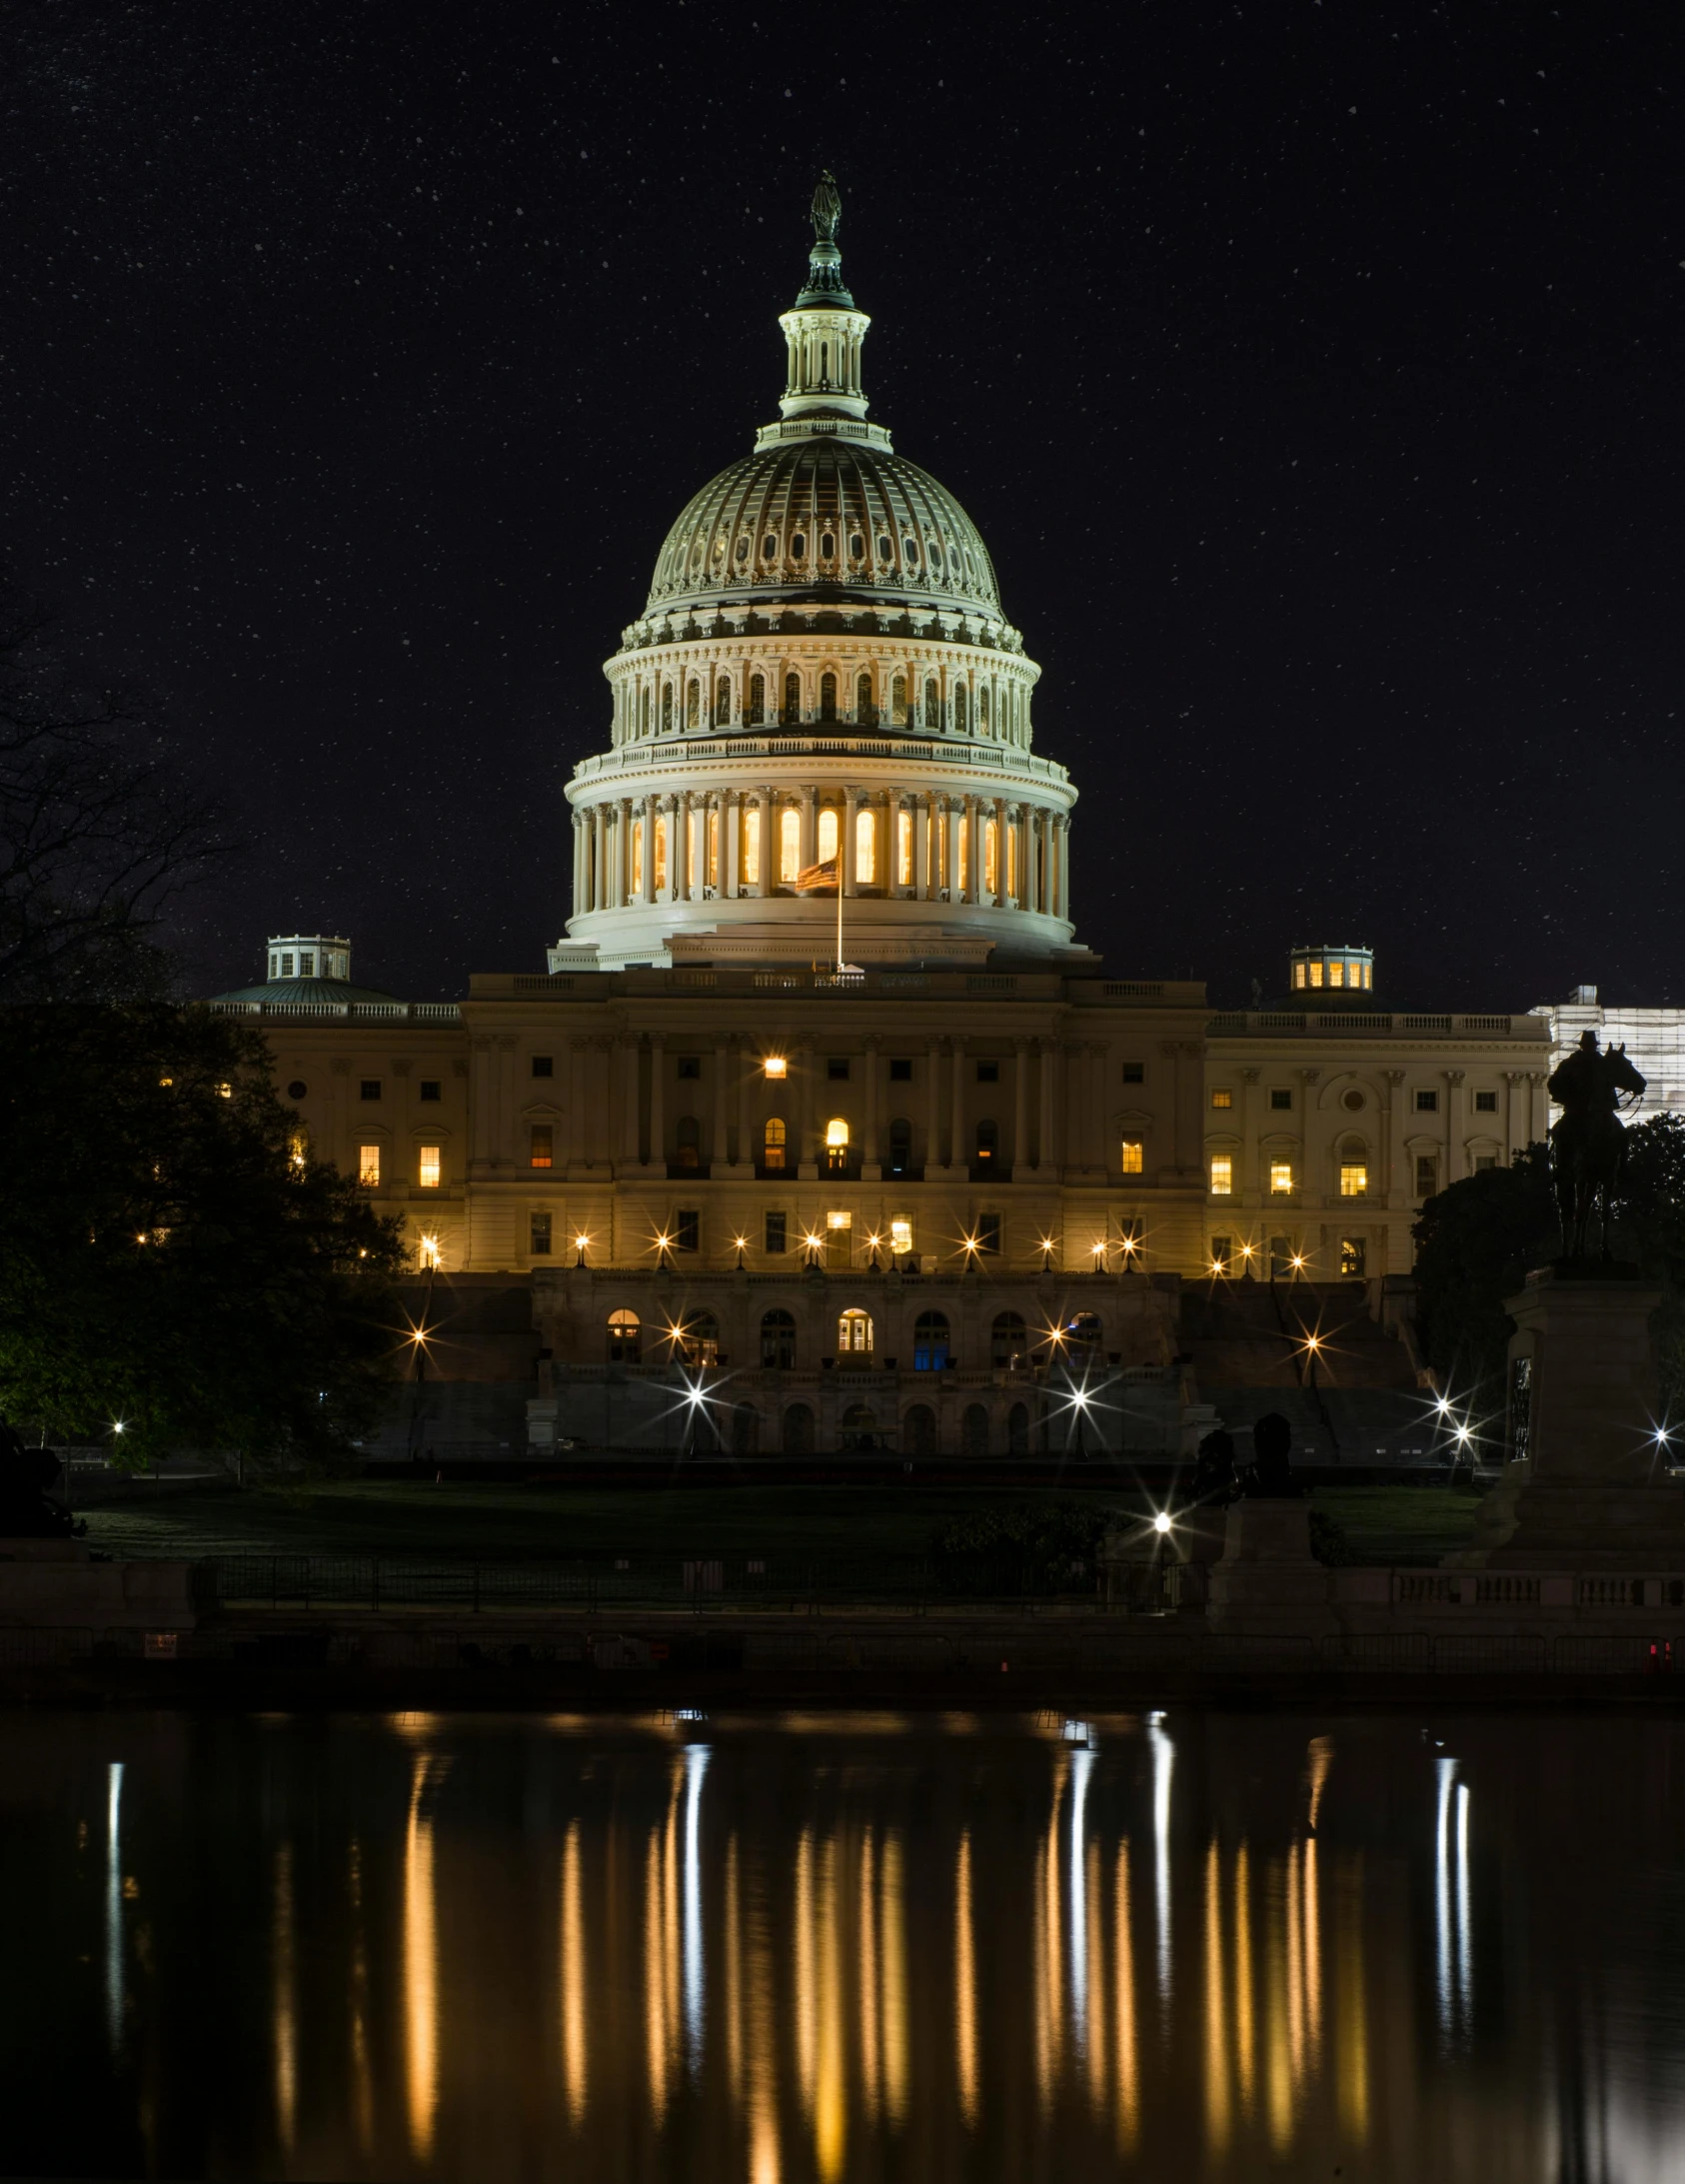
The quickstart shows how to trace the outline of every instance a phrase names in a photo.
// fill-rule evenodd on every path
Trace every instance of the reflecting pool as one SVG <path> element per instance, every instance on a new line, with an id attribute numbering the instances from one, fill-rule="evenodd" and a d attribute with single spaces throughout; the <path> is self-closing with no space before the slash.
<path id="1" fill-rule="evenodd" d="M 1195 1711 L 1095 1718 L 863 1715 L 673 1717 L 31 1715 L 0 1722 L 1 2103 L 8 2173 L 98 2177 L 746 2180 L 1323 2177 L 1632 2184 L 1685 2177 L 1685 1726 L 1663 1717 L 1245 1715 Z"/>

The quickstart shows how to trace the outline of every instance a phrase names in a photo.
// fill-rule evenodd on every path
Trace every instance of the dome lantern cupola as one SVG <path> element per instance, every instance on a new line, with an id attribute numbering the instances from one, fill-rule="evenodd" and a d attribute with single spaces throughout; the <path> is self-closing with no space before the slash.
<path id="1" fill-rule="evenodd" d="M 861 350 L 870 319 L 856 308 L 841 274 L 841 254 L 834 237 L 841 217 L 841 200 L 834 178 L 826 171 L 815 191 L 811 209 L 815 235 L 807 284 L 792 310 L 780 317 L 789 350 L 787 389 L 779 407 L 785 421 L 827 416 L 864 420 L 867 404 L 861 390 Z"/>

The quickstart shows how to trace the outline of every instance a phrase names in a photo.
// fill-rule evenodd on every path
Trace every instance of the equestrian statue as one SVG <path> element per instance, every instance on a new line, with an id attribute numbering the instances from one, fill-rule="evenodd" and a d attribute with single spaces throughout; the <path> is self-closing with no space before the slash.
<path id="1" fill-rule="evenodd" d="M 1594 1206 L 1600 1215 L 1603 1261 L 1611 1258 L 1609 1239 L 1610 1214 L 1624 1164 L 1626 1147 L 1621 1108 L 1635 1106 L 1646 1090 L 1646 1080 L 1627 1059 L 1623 1045 L 1599 1051 L 1596 1032 L 1584 1030 L 1577 1049 L 1565 1058 L 1548 1080 L 1548 1094 L 1564 1110 L 1550 1131 L 1553 1180 L 1562 1232 L 1564 1259 L 1577 1260 L 1589 1257 L 1589 1232 Z"/>

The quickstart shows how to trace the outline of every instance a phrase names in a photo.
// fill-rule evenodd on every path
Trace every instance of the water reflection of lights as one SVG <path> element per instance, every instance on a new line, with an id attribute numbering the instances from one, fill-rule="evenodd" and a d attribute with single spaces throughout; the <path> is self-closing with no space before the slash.
<path id="1" fill-rule="evenodd" d="M 694 2079 L 699 2074 L 703 2053 L 706 1989 L 699 1834 L 701 1794 L 710 1754 L 707 1744 L 690 1744 L 685 1753 L 687 1784 L 684 1861 L 684 1970 L 686 2045 L 689 2068 Z"/>
<path id="2" fill-rule="evenodd" d="M 954 1959 L 956 2071 L 961 2111 L 968 2126 L 975 2124 L 977 2111 L 977 2060 L 975 1971 L 972 1922 L 970 1833 L 968 1829 L 961 1832 L 956 1868 Z"/>
<path id="3" fill-rule="evenodd" d="M 565 2090 L 570 2117 L 576 2128 L 583 2122 L 587 2108 L 588 2020 L 588 1987 L 581 1865 L 581 1827 L 577 1819 L 570 1824 L 564 1846 L 561 1899 L 561 1982 L 563 2011 L 562 2046 Z"/>
<path id="4" fill-rule="evenodd" d="M 1071 1772 L 1069 1872 L 1070 1998 L 1073 2045 L 1078 2055 L 1085 2055 L 1087 2046 L 1089 1988 L 1087 1871 L 1084 1850 L 1084 1817 L 1090 1770 L 1094 1763 L 1094 1752 L 1084 1747 L 1071 1752 Z"/>
<path id="5" fill-rule="evenodd" d="M 114 2054 L 122 2047 L 125 2007 L 123 1903 L 121 1860 L 121 1802 L 124 1772 L 122 1761 L 108 1764 L 106 1905 L 105 1912 L 106 1976 L 106 2007 L 108 2040 Z"/>
<path id="6" fill-rule="evenodd" d="M 1470 1792 L 1467 1784 L 1456 1781 L 1457 1760 L 1442 1756 L 1436 1760 L 1438 1803 L 1436 1833 L 1436 1925 L 1438 2012 L 1442 2038 L 1448 2043 L 1466 2037 L 1471 2011 L 1471 1965 L 1469 1839 Z"/>
<path id="7" fill-rule="evenodd" d="M 1163 1727 L 1164 1715 L 1154 1711 L 1148 1718 L 1148 1733 L 1152 1758 L 1155 1910 L 1156 1914 L 1158 1988 L 1162 2007 L 1167 2011 L 1172 1991 L 1170 1857 L 1171 1780 L 1174 1761 L 1174 1743 Z"/>
<path id="8" fill-rule="evenodd" d="M 272 1941 L 274 2052 L 274 2083 L 277 2135 L 284 2150 L 292 2151 L 296 2128 L 298 2084 L 297 2026 L 292 1845 L 283 1841 L 276 1851 Z"/>
<path id="9" fill-rule="evenodd" d="M 411 2146 L 418 2159 L 426 2162 L 431 2156 L 438 2091 L 438 2019 L 439 2003 L 433 1826 L 424 1804 L 435 1762 L 420 1753 L 414 1759 L 405 1856 L 403 1930 L 407 2098 Z"/>

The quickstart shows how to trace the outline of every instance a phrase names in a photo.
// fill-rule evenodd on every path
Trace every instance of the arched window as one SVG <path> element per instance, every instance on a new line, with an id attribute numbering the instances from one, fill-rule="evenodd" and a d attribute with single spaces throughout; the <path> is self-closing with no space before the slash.
<path id="1" fill-rule="evenodd" d="M 751 676 L 749 690 L 748 724 L 754 726 L 765 726 L 766 692 L 765 676 L 759 673 Z"/>
<path id="2" fill-rule="evenodd" d="M 896 884 L 903 887 L 911 887 L 914 881 L 913 854 L 913 819 L 910 813 L 903 809 L 896 814 Z"/>
<path id="3" fill-rule="evenodd" d="M 990 694 L 986 683 L 980 690 L 978 696 L 978 717 L 980 729 L 986 734 L 990 724 Z"/>
<path id="4" fill-rule="evenodd" d="M 967 723 L 967 692 L 966 687 L 962 682 L 955 685 L 953 701 L 955 733 L 965 734 Z"/>
<path id="5" fill-rule="evenodd" d="M 801 868 L 801 815 L 795 807 L 787 807 L 780 816 L 780 849 L 779 880 L 782 885 L 795 885 L 799 879 Z"/>
<path id="6" fill-rule="evenodd" d="M 708 810 L 706 828 L 706 885 L 711 888 L 718 888 L 720 875 L 720 834 L 721 816 L 717 805 Z"/>
<path id="7" fill-rule="evenodd" d="M 641 1355 L 641 1327 L 638 1315 L 623 1307 L 610 1313 L 607 1324 L 608 1362 L 638 1362 Z"/>
<path id="8" fill-rule="evenodd" d="M 820 691 L 820 716 L 822 721 L 835 722 L 837 718 L 837 676 L 829 671 L 822 675 Z"/>
<path id="9" fill-rule="evenodd" d="M 736 544 L 735 555 L 736 562 L 741 565 L 747 561 L 750 550 L 750 540 L 746 537 L 740 537 Z"/>
<path id="10" fill-rule="evenodd" d="M 970 851 L 971 828 L 968 817 L 960 823 L 958 831 L 958 869 L 957 882 L 961 895 L 968 894 L 971 885 L 970 866 L 971 862 Z"/>
<path id="11" fill-rule="evenodd" d="M 672 1337 L 672 1346 L 679 1361 L 688 1366 L 713 1366 L 719 1362 L 719 1331 L 717 1318 L 711 1312 L 702 1311 L 691 1315 L 677 1326 Z"/>
<path id="12" fill-rule="evenodd" d="M 658 815 L 655 822 L 654 845 L 654 886 L 658 892 L 667 886 L 669 865 L 668 848 L 669 824 L 666 815 Z"/>
<path id="13" fill-rule="evenodd" d="M 801 686 L 799 673 L 790 670 L 785 676 L 784 725 L 797 727 L 801 721 Z"/>
<path id="14" fill-rule="evenodd" d="M 872 725 L 873 711 L 871 700 L 871 682 L 868 674 L 862 673 L 856 677 L 855 708 L 856 721 L 861 725 Z"/>
<path id="15" fill-rule="evenodd" d="M 763 559 L 768 562 L 776 561 L 778 554 L 778 538 L 774 535 L 766 535 L 763 544 Z"/>
<path id="16" fill-rule="evenodd" d="M 694 678 L 689 681 L 687 692 L 686 716 L 687 730 L 694 732 L 701 726 L 701 687 L 699 681 Z"/>
<path id="17" fill-rule="evenodd" d="M 917 1315 L 914 1326 L 913 1368 L 919 1371 L 939 1371 L 947 1369 L 949 1361 L 949 1331 L 946 1316 L 938 1311 L 926 1310 Z"/>
<path id="18" fill-rule="evenodd" d="M 671 733 L 673 726 L 674 692 L 672 683 L 665 683 L 663 687 L 661 727 L 664 734 Z"/>
<path id="19" fill-rule="evenodd" d="M 1103 1343 L 1103 1329 L 1098 1315 L 1091 1312 L 1078 1312 L 1067 1321 L 1063 1330 L 1065 1338 L 1063 1347 L 1067 1356 L 1090 1358 L 1098 1355 Z"/>
<path id="20" fill-rule="evenodd" d="M 927 1404 L 915 1404 L 908 1409 L 903 1424 L 901 1439 L 902 1454 L 912 1456 L 931 1455 L 936 1452 L 936 1430 L 934 1413 Z"/>
<path id="21" fill-rule="evenodd" d="M 631 846 L 631 890 L 635 898 L 641 895 L 644 881 L 644 821 L 640 818 L 633 820 Z"/>
<path id="22" fill-rule="evenodd" d="M 813 1410 L 806 1403 L 796 1403 L 787 1408 L 783 1420 L 783 1451 L 786 1455 L 799 1456 L 812 1454 L 815 1441 L 815 1423 Z"/>
<path id="23" fill-rule="evenodd" d="M 839 813 L 833 808 L 827 808 L 818 813 L 817 848 L 819 862 L 823 864 L 835 860 L 838 854 L 839 832 Z"/>
<path id="24" fill-rule="evenodd" d="M 864 552 L 864 540 L 862 535 L 855 533 L 849 536 L 849 554 L 851 559 L 857 562 L 863 558 Z"/>
<path id="25" fill-rule="evenodd" d="M 788 1310 L 776 1309 L 765 1313 L 761 1323 L 761 1361 L 764 1369 L 793 1369 L 796 1361 L 796 1321 Z"/>
<path id="26" fill-rule="evenodd" d="M 741 846 L 742 866 L 741 883 L 759 886 L 761 881 L 761 816 L 758 807 L 750 806 L 743 810 Z"/>
<path id="27" fill-rule="evenodd" d="M 888 1135 L 888 1173 L 894 1177 L 908 1174 L 913 1164 L 913 1148 L 912 1127 L 909 1119 L 898 1117 L 890 1121 Z"/>
<path id="28" fill-rule="evenodd" d="M 869 809 L 861 809 L 855 817 L 855 884 L 874 884 L 876 879 L 876 815 Z"/>
<path id="29" fill-rule="evenodd" d="M 651 725 L 651 692 L 648 686 L 641 693 L 640 730 L 642 736 L 649 737 Z"/>
<path id="30" fill-rule="evenodd" d="M 940 707 L 938 687 L 934 679 L 926 679 L 924 690 L 924 716 L 923 725 L 927 731 L 934 731 L 940 727 Z"/>
<path id="31" fill-rule="evenodd" d="M 792 559 L 799 560 L 805 558 L 806 550 L 806 539 L 804 534 L 798 532 L 792 536 L 791 547 Z"/>
<path id="32" fill-rule="evenodd" d="M 686 1115 L 679 1118 L 676 1131 L 677 1155 L 678 1163 L 681 1167 L 695 1169 L 701 1165 L 701 1127 L 697 1116 Z"/>
<path id="33" fill-rule="evenodd" d="M 999 1139 L 998 1122 L 991 1118 L 982 1118 L 975 1124 L 974 1157 L 976 1166 L 982 1170 L 998 1165 Z"/>
<path id="34" fill-rule="evenodd" d="M 998 830 L 996 821 L 992 817 L 984 823 L 984 889 L 990 894 L 998 894 Z"/>
<path id="35" fill-rule="evenodd" d="M 871 1353 L 873 1347 L 873 1327 L 869 1316 L 862 1308 L 850 1307 L 840 1316 L 838 1331 L 838 1348 L 840 1355 Z"/>
<path id="36" fill-rule="evenodd" d="M 836 550 L 836 543 L 834 534 L 826 533 L 821 536 L 820 545 L 820 552 L 823 559 L 830 560 L 835 558 Z"/>
<path id="37" fill-rule="evenodd" d="M 990 1364 L 994 1369 L 1012 1369 L 1026 1362 L 1028 1358 L 1027 1328 L 1023 1319 L 1017 1312 L 1008 1311 L 997 1314 L 992 1322 L 990 1342 Z"/>
<path id="38" fill-rule="evenodd" d="M 848 1124 L 843 1117 L 831 1117 L 826 1126 L 826 1163 L 828 1172 L 843 1172 L 847 1168 L 850 1151 Z"/>
<path id="39" fill-rule="evenodd" d="M 905 726 L 907 721 L 907 685 L 905 675 L 898 675 L 893 678 L 891 692 L 892 726 Z"/>
<path id="40" fill-rule="evenodd" d="M 731 724 L 731 684 L 728 678 L 722 677 L 718 679 L 716 700 L 715 725 L 723 727 Z"/>
<path id="41" fill-rule="evenodd" d="M 766 1123 L 764 1133 L 763 1162 L 765 1168 L 772 1171 L 783 1170 L 786 1165 L 787 1143 L 787 1124 L 781 1117 L 773 1116 Z"/>

